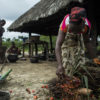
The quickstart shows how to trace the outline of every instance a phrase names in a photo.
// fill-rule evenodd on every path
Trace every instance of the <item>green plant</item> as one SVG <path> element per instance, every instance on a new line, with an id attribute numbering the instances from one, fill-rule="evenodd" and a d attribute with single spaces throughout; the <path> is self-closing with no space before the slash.
<path id="1" fill-rule="evenodd" d="M 74 66 L 72 67 L 71 71 L 68 72 L 70 73 L 66 73 L 72 77 L 73 76 L 76 74 L 80 77 L 82 82 L 82 86 L 87 88 L 88 90 L 88 77 L 80 72 L 80 70 L 83 70 L 86 74 L 87 72 L 87 75 L 91 77 L 93 80 L 93 78 L 89 72 L 86 65 L 80 64 L 80 62 L 79 64 L 80 60 L 79 58 L 81 54 L 81 50 L 76 57 L 76 61 Z M 88 100 L 90 99 L 89 96 L 88 92 L 87 94 Z"/>

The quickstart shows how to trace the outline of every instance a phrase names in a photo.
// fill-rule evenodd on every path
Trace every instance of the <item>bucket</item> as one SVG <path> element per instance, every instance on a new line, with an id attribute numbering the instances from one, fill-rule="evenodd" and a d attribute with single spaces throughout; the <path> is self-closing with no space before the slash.
<path id="1" fill-rule="evenodd" d="M 33 56 L 35 57 L 31 57 L 30 60 L 31 63 L 38 63 L 39 61 L 39 60 L 38 56 Z"/>
<path id="2" fill-rule="evenodd" d="M 30 38 L 30 42 L 38 42 L 40 38 L 40 36 L 36 35 L 38 36 L 31 36 Z"/>
<path id="3" fill-rule="evenodd" d="M 46 60 L 46 56 L 44 55 L 40 55 L 39 58 L 41 60 Z"/>
<path id="4" fill-rule="evenodd" d="M 10 100 L 10 94 L 6 92 L 0 91 L 0 100 Z"/>
<path id="5" fill-rule="evenodd" d="M 6 81 L 6 79 L 2 79 L 1 81 L 0 79 L 0 84 L 4 84 Z M 1 74 L 0 77 L 1 79 Z"/>
<path id="6" fill-rule="evenodd" d="M 18 55 L 14 54 L 9 54 L 7 58 L 9 61 L 10 62 L 16 62 L 18 59 Z"/>

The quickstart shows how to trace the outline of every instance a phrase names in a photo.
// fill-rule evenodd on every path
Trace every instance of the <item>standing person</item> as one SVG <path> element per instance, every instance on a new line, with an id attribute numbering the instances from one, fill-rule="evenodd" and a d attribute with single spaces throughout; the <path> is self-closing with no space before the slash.
<path id="1" fill-rule="evenodd" d="M 6 23 L 6 21 L 2 19 L 1 21 L 0 19 L 0 63 L 3 63 L 5 58 L 6 47 L 2 46 L 2 36 L 5 31 L 3 27 Z"/>
<path id="2" fill-rule="evenodd" d="M 2 19 L 1 21 L 0 19 L 0 47 L 2 44 L 2 36 L 5 31 L 6 30 L 2 27 L 6 24 L 6 21 Z"/>
<path id="3" fill-rule="evenodd" d="M 85 64 L 85 58 L 84 53 L 85 55 L 85 49 L 84 51 L 85 47 L 86 47 L 89 52 L 90 55 L 92 59 L 96 57 L 96 56 L 95 52 L 93 52 L 91 43 L 89 38 L 89 34 L 88 34 L 91 27 L 90 23 L 86 17 L 86 12 L 84 8 L 76 7 L 75 7 L 71 9 L 71 13 L 66 15 L 61 24 L 60 27 L 58 34 L 57 40 L 56 43 L 56 50 L 55 48 L 57 61 L 58 62 L 57 75 L 61 75 L 65 73 L 65 71 L 67 75 L 70 76 L 73 74 L 72 69 L 73 71 L 73 67 L 77 64 L 77 66 L 81 66 L 81 65 Z M 84 44 L 85 42 L 85 46 L 84 48 Z"/>

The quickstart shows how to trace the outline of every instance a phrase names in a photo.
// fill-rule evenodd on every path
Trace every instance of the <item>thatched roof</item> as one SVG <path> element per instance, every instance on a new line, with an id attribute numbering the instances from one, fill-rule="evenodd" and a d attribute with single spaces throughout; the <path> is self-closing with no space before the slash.
<path id="1" fill-rule="evenodd" d="M 59 27 L 59 23 L 60 24 L 62 20 L 65 15 L 65 14 L 69 13 L 69 9 L 76 4 L 78 4 L 77 1 L 83 1 L 81 0 L 42 0 L 38 3 L 28 11 L 17 19 L 8 29 L 10 31 L 26 32 L 36 33 L 48 35 L 51 34 L 55 34 L 56 36 Z"/>
<path id="2" fill-rule="evenodd" d="M 38 3 L 28 11 L 18 18 L 8 29 L 10 31 L 26 32 L 43 34 L 46 35 L 52 34 L 53 35 L 57 35 L 59 27 L 60 24 L 62 20 L 67 13 L 69 13 L 70 9 L 75 6 L 81 6 L 86 8 L 87 12 L 88 15 L 87 15 L 92 24 L 92 28 L 91 28 L 94 35 L 94 33 L 96 34 L 100 34 L 99 32 L 100 22 L 100 16 L 99 12 L 100 12 L 99 0 L 95 1 L 95 0 L 42 0 Z M 79 2 L 81 1 L 81 3 Z"/>

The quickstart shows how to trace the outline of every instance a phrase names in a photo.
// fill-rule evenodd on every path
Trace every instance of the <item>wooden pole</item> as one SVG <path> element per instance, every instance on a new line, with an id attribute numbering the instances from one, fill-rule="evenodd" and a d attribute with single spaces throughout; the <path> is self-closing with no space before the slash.
<path id="1" fill-rule="evenodd" d="M 33 44 L 32 42 L 31 49 L 32 54 L 31 54 L 33 58 Z"/>
<path id="2" fill-rule="evenodd" d="M 36 42 L 35 45 L 35 55 L 38 55 L 38 46 Z"/>
<path id="3" fill-rule="evenodd" d="M 52 39 L 52 35 L 49 35 L 50 39 L 50 51 L 52 54 L 53 50 Z"/>
<path id="4" fill-rule="evenodd" d="M 29 33 L 29 57 L 31 57 L 31 40 L 30 42 L 31 33 Z"/>
<path id="5" fill-rule="evenodd" d="M 46 49 L 46 59 L 48 59 L 49 54 L 48 47 L 48 43 L 47 42 L 45 43 Z"/>
<path id="6" fill-rule="evenodd" d="M 25 56 L 24 53 L 24 46 L 25 46 L 23 42 L 23 58 Z"/>

